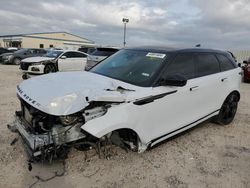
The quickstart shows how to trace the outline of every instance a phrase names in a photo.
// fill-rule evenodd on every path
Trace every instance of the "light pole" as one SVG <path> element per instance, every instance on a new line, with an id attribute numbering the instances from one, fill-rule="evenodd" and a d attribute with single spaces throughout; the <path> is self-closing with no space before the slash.
<path id="1" fill-rule="evenodd" d="M 125 48 L 126 42 L 126 25 L 129 21 L 129 19 L 127 18 L 123 18 L 122 21 L 124 24 L 124 39 L 123 44 Z"/>

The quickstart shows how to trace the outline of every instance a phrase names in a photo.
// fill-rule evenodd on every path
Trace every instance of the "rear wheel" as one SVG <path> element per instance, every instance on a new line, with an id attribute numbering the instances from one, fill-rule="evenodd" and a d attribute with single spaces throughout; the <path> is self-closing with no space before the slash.
<path id="1" fill-rule="evenodd" d="M 222 106 L 219 113 L 215 118 L 215 122 L 219 124 L 225 125 L 230 124 L 233 120 L 235 116 L 237 110 L 238 104 L 239 99 L 237 94 L 236 93 L 232 93 L 227 97 Z"/>
<path id="2" fill-rule="evenodd" d="M 50 73 L 56 72 L 56 68 L 53 64 L 49 64 L 45 66 L 44 71 L 45 74 Z"/>

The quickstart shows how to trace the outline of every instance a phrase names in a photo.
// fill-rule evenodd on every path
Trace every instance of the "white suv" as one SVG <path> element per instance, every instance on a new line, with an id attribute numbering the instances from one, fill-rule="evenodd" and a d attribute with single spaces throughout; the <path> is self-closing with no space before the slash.
<path id="1" fill-rule="evenodd" d="M 38 57 L 32 57 L 21 60 L 20 67 L 24 74 L 23 78 L 26 78 L 26 76 L 33 75 L 47 74 L 48 73 L 60 71 L 80 71 L 84 70 L 87 60 L 87 58 L 88 54 L 78 51 L 71 51 L 53 50 L 49 50 L 44 56 Z"/>
<path id="2" fill-rule="evenodd" d="M 94 67 L 88 72 L 65 73 L 49 74 L 43 77 L 26 80 L 17 86 L 17 94 L 20 100 L 22 108 L 16 114 L 17 120 L 11 129 L 19 130 L 34 158 L 42 154 L 44 158 L 56 153 L 64 147 L 89 143 L 91 145 L 103 146 L 107 140 L 122 147 L 126 146 L 135 151 L 141 152 L 165 139 L 184 131 L 210 118 L 221 124 L 228 124 L 232 122 L 236 113 L 238 102 L 240 98 L 239 86 L 241 79 L 241 69 L 236 64 L 229 53 L 223 51 L 202 49 L 181 49 L 155 48 L 131 48 L 121 50 Z"/>

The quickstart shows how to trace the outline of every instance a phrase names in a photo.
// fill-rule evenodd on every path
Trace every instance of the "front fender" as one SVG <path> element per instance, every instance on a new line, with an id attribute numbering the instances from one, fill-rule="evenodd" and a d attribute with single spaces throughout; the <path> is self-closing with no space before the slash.
<path id="1" fill-rule="evenodd" d="M 142 133 L 138 130 L 135 123 L 137 121 L 132 117 L 130 116 L 129 109 L 130 103 L 126 103 L 110 108 L 105 115 L 89 121 L 84 124 L 81 128 L 85 131 L 98 138 L 100 138 L 109 133 L 115 130 L 126 128 L 131 129 L 136 132 L 140 139 L 142 143 L 145 143 L 143 139 Z"/>

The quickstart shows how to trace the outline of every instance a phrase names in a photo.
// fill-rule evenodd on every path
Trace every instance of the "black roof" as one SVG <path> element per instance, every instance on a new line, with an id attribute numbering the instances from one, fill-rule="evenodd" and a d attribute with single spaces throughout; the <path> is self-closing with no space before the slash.
<path id="1" fill-rule="evenodd" d="M 197 48 L 175 48 L 160 46 L 142 46 L 138 47 L 134 47 L 126 48 L 124 49 L 138 50 L 145 51 L 160 52 L 164 53 L 171 52 L 206 52 L 221 53 L 228 54 L 228 52 L 220 50 L 214 49 Z"/>

